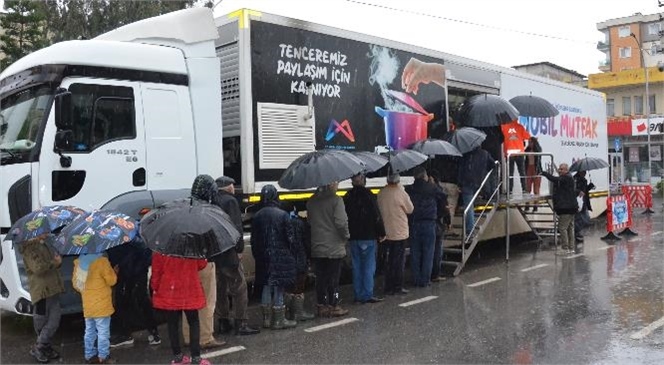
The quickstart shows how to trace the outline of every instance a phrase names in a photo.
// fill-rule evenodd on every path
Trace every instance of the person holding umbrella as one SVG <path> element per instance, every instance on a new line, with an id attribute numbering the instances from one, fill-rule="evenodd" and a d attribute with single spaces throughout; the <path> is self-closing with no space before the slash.
<path id="1" fill-rule="evenodd" d="M 308 218 L 311 228 L 311 241 L 312 257 L 315 267 L 318 317 L 336 317 L 346 315 L 349 311 L 340 307 L 339 286 L 342 260 L 346 255 L 346 244 L 350 236 L 347 216 L 343 200 L 336 193 L 339 184 L 335 182 L 327 185 L 318 187 L 317 191 L 307 203 Z"/>
<path id="2" fill-rule="evenodd" d="M 60 294 L 64 293 L 64 285 L 59 271 L 62 261 L 61 256 L 53 251 L 46 242 L 50 234 L 46 233 L 29 240 L 18 243 L 18 249 L 23 258 L 28 280 L 30 296 L 34 305 L 33 314 L 33 323 L 37 337 L 36 342 L 31 349 L 29 354 L 41 363 L 47 363 L 60 357 L 59 353 L 53 349 L 51 341 L 60 324 L 61 313 L 60 302 Z"/>
<path id="3" fill-rule="evenodd" d="M 582 195 L 583 203 L 581 210 L 576 213 L 574 222 L 575 232 L 575 239 L 576 243 L 582 243 L 584 239 L 582 232 L 584 229 L 590 225 L 590 220 L 589 211 L 592 211 L 592 207 L 590 203 L 590 190 L 594 190 L 595 186 L 592 182 L 588 183 L 585 170 L 580 170 L 574 176 L 576 190 L 579 191 L 579 195 Z"/>

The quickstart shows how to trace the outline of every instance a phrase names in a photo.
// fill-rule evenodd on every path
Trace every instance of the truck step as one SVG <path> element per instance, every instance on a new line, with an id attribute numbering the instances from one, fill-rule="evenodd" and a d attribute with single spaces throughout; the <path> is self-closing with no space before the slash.
<path id="1" fill-rule="evenodd" d="M 462 264 L 460 262 L 452 261 L 442 261 L 442 264 L 446 266 L 451 266 L 458 267 Z"/>

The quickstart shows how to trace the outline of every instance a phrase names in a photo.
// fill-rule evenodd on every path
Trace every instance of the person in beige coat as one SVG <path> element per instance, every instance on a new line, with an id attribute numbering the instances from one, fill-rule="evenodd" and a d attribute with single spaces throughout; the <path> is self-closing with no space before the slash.
<path id="1" fill-rule="evenodd" d="M 385 283 L 384 290 L 386 295 L 399 295 L 408 293 L 408 290 L 403 288 L 404 274 L 404 253 L 406 244 L 409 237 L 408 215 L 412 213 L 414 209 L 411 199 L 400 184 L 400 177 L 397 173 L 387 176 L 387 186 L 382 189 L 377 197 L 378 205 L 384 223 L 386 234 L 386 240 L 380 244 L 385 245 L 388 263 L 385 272 Z"/>
<path id="2" fill-rule="evenodd" d="M 339 283 L 342 260 L 346 255 L 346 245 L 350 237 L 347 214 L 343 200 L 336 193 L 339 183 L 335 183 L 325 186 L 319 187 L 314 195 L 307 203 L 308 220 L 311 227 L 311 256 L 314 263 L 316 278 L 316 287 L 318 315 L 323 317 L 348 315 L 348 310 L 341 308 L 339 304 Z"/>

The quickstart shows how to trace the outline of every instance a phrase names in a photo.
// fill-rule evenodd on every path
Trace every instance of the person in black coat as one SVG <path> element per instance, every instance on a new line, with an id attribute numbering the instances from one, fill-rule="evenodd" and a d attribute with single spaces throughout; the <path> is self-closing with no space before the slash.
<path id="1" fill-rule="evenodd" d="M 263 266 L 266 277 L 260 281 L 264 283 L 262 297 L 264 327 L 275 329 L 291 328 L 296 326 L 297 322 L 286 319 L 285 314 L 284 294 L 285 288 L 294 286 L 297 273 L 296 261 L 291 249 L 294 245 L 295 239 L 290 214 L 280 208 L 276 188 L 271 185 L 265 185 L 261 191 L 261 201 L 262 207 L 253 218 L 251 236 L 251 248 L 257 266 Z"/>
<path id="2" fill-rule="evenodd" d="M 574 253 L 575 249 L 574 244 L 575 240 L 574 227 L 574 217 L 578 210 L 578 206 L 576 198 L 579 194 L 576 188 L 574 179 L 570 173 L 568 165 L 563 163 L 558 168 L 558 172 L 559 176 L 554 176 L 545 170 L 541 174 L 553 183 L 553 190 L 552 194 L 553 208 L 558 217 L 558 228 L 561 238 L 562 254 L 569 254 Z"/>
<path id="3" fill-rule="evenodd" d="M 595 188 L 593 182 L 589 183 L 585 177 L 586 175 L 586 171 L 578 171 L 574 177 L 576 188 L 576 190 L 583 194 L 583 207 L 575 216 L 575 239 L 577 243 L 583 242 L 583 236 L 582 232 L 586 227 L 590 225 L 590 220 L 589 211 L 592 211 L 589 192 Z"/>
<path id="4" fill-rule="evenodd" d="M 353 284 L 355 301 L 361 303 L 375 303 L 383 300 L 374 296 L 374 277 L 376 269 L 376 255 L 377 241 L 382 242 L 385 238 L 385 231 L 382 219 L 377 204 L 376 196 L 365 186 L 366 178 L 364 174 L 357 174 L 352 179 L 353 188 L 344 196 L 344 205 L 348 220 L 350 238 L 349 242 L 353 269 Z"/>
<path id="5" fill-rule="evenodd" d="M 112 266 L 119 266 L 119 271 L 117 283 L 114 287 L 115 307 L 116 311 L 112 317 L 112 327 L 116 333 L 111 340 L 111 348 L 127 345 L 132 345 L 135 341 L 131 334 L 135 328 L 136 320 L 143 319 L 142 327 L 149 331 L 148 341 L 150 345 L 157 345 L 161 343 L 154 314 L 152 303 L 148 295 L 148 271 L 151 264 L 151 251 L 145 244 L 141 237 L 137 235 L 131 242 L 107 250 L 109 260 Z"/>
<path id="6" fill-rule="evenodd" d="M 241 235 L 234 248 L 214 257 L 217 279 L 217 298 L 214 316 L 218 325 L 218 333 L 229 333 L 234 327 L 236 335 L 253 335 L 261 331 L 248 325 L 248 315 L 247 311 L 248 301 L 247 285 L 244 270 L 240 262 L 244 249 L 244 239 Z M 234 195 L 234 178 L 223 176 L 215 180 L 218 190 L 212 198 L 211 203 L 217 205 L 229 215 L 232 222 L 241 234 L 243 232 L 242 217 L 238 202 Z M 230 323 L 230 310 L 229 295 L 232 299 L 234 314 L 234 324 Z"/>

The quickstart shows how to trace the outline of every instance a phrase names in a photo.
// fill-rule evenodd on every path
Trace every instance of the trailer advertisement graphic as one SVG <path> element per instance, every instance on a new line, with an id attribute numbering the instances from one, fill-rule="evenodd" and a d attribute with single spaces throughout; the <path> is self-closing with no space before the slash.
<path id="1" fill-rule="evenodd" d="M 561 147 L 592 148 L 599 148 L 598 135 L 598 120 L 584 114 L 581 108 L 557 104 L 556 107 L 560 112 L 559 116 L 547 118 L 538 118 L 520 117 L 519 121 L 533 137 L 548 136 L 558 138 Z"/>

